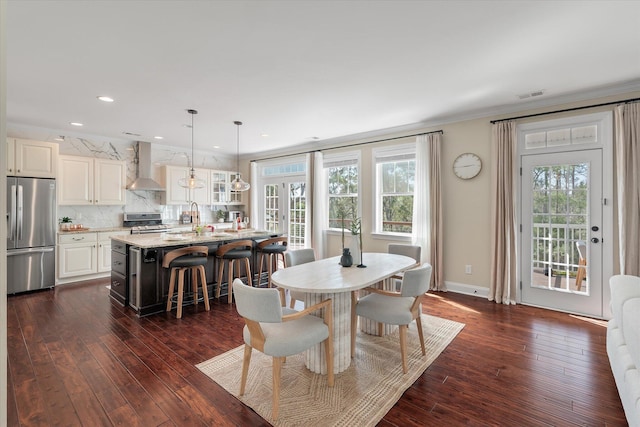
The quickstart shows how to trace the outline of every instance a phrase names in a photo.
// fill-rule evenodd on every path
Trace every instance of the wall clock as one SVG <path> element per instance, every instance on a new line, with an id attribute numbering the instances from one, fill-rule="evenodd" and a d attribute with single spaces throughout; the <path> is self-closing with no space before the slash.
<path id="1" fill-rule="evenodd" d="M 482 167 L 482 163 L 480 157 L 473 153 L 463 153 L 456 158 L 453 163 L 453 170 L 456 176 L 460 178 L 465 180 L 473 178 L 478 175 Z"/>

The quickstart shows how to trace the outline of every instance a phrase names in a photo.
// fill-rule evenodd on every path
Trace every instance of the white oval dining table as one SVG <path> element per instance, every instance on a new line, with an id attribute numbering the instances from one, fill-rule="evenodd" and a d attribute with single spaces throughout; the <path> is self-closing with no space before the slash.
<path id="1" fill-rule="evenodd" d="M 339 264 L 340 256 L 332 257 L 278 270 L 272 274 L 272 283 L 282 288 L 305 293 L 305 308 L 328 298 L 333 299 L 333 315 L 334 335 L 333 339 L 334 359 L 334 372 L 338 373 L 347 369 L 351 364 L 350 349 L 350 341 L 351 291 L 358 290 L 374 284 L 416 265 L 415 259 L 406 256 L 386 253 L 364 253 L 362 259 L 367 268 L 359 268 L 355 265 L 348 267 L 343 267 Z M 323 344 L 319 344 L 306 352 L 306 365 L 312 372 L 326 374 L 326 367 Z"/>

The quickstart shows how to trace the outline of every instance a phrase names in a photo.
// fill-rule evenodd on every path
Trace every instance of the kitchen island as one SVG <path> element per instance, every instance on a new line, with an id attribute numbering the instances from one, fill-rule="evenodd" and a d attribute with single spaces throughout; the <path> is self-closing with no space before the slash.
<path id="1" fill-rule="evenodd" d="M 225 282 L 220 284 L 216 282 L 219 268 L 215 255 L 218 247 L 231 241 L 248 239 L 256 241 L 279 236 L 279 233 L 249 229 L 247 230 L 197 234 L 193 233 L 159 233 L 116 236 L 112 238 L 111 298 L 120 304 L 132 308 L 140 317 L 164 311 L 167 302 L 170 272 L 162 267 L 164 256 L 170 251 L 188 246 L 207 246 L 209 250 L 208 262 L 205 267 L 209 297 L 215 296 L 215 290 L 220 286 L 220 295 L 226 297 L 229 285 Z M 189 279 L 185 288 L 185 297 L 183 305 L 193 304 L 193 296 Z M 251 271 L 254 276 L 257 272 L 255 256 L 251 260 Z M 242 276 L 246 278 L 246 271 L 242 270 Z"/>

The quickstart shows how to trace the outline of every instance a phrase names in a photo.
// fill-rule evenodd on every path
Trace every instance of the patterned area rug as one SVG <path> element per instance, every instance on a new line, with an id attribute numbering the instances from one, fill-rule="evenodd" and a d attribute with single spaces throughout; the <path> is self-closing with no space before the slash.
<path id="1" fill-rule="evenodd" d="M 272 420 L 272 358 L 253 350 L 246 390 L 244 396 L 238 396 L 244 345 L 195 366 L 274 426 L 374 426 L 393 406 L 402 395 L 438 356 L 463 328 L 465 324 L 423 314 L 422 321 L 427 355 L 422 357 L 415 322 L 409 327 L 408 340 L 408 373 L 403 375 L 402 371 L 398 332 L 384 337 L 379 337 L 361 333 L 357 335 L 356 354 L 349 368 L 335 377 L 335 385 L 332 389 L 326 385 L 326 376 L 312 373 L 304 367 L 304 354 L 288 357 L 281 373 L 280 413 L 277 421 Z"/>

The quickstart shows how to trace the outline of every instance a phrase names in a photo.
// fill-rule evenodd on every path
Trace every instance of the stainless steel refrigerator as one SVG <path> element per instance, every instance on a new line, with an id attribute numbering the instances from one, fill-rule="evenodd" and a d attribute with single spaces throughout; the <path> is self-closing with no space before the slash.
<path id="1" fill-rule="evenodd" d="M 7 177 L 7 293 L 12 294 L 27 291 L 52 287 L 55 285 L 55 246 L 57 222 L 56 217 L 56 181 L 52 179 Z"/>

